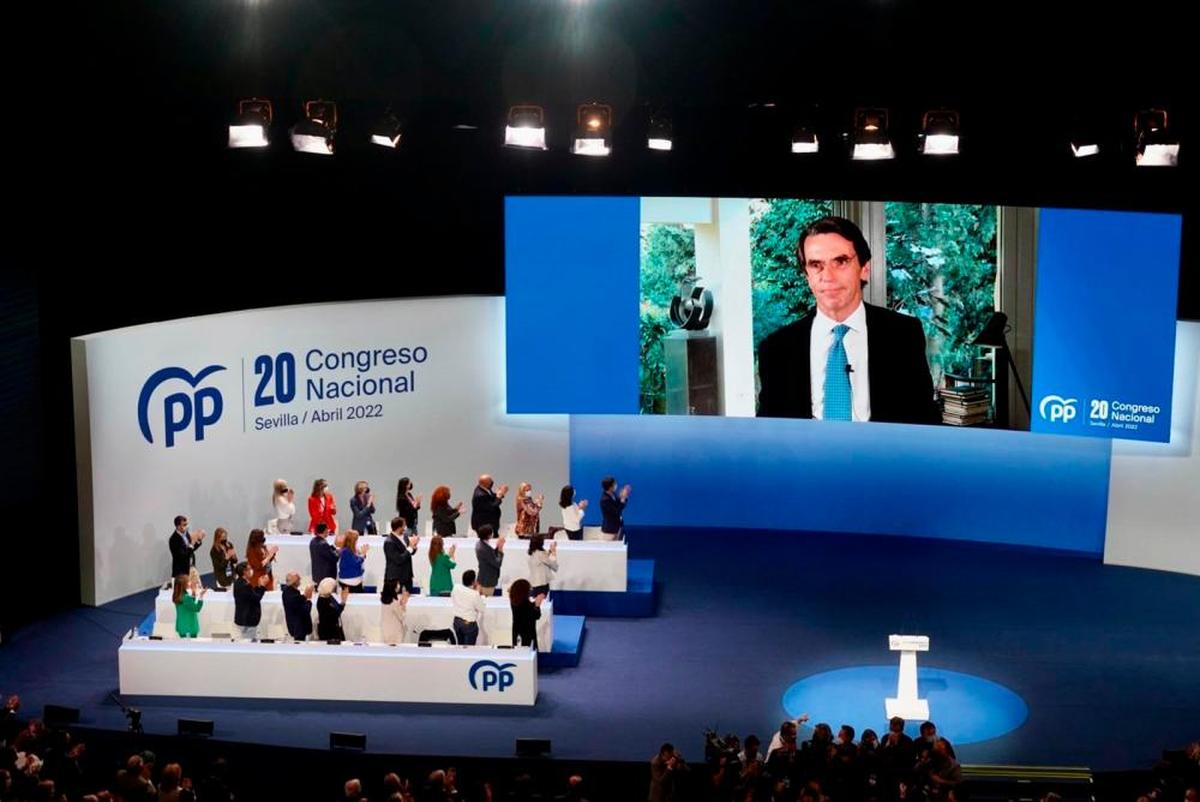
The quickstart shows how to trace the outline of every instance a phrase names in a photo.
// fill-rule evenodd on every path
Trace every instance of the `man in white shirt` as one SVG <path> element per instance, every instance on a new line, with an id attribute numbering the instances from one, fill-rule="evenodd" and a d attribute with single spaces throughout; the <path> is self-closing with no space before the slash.
<path id="1" fill-rule="evenodd" d="M 478 639 L 479 627 L 486 610 L 486 601 L 480 593 L 476 579 L 476 571 L 467 569 L 462 576 L 462 583 L 453 588 L 450 596 L 454 615 L 453 626 L 456 642 L 460 645 L 475 645 Z"/>
<path id="2" fill-rule="evenodd" d="M 816 309 L 765 338 L 759 348 L 759 416 L 915 423 L 941 422 L 925 353 L 924 328 L 918 319 L 864 303 L 863 289 L 870 277 L 870 249 L 860 229 L 850 220 L 830 216 L 811 222 L 800 235 L 797 257 L 816 301 Z"/>

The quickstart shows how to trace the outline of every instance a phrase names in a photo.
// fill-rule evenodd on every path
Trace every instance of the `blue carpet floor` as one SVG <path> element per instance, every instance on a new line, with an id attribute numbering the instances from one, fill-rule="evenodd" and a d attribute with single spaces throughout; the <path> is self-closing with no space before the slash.
<path id="1" fill-rule="evenodd" d="M 579 666 L 542 673 L 538 705 L 525 711 L 366 704 L 197 701 L 147 701 L 142 706 L 148 732 L 173 733 L 177 717 L 213 718 L 216 738 L 321 748 L 330 729 L 365 732 L 372 752 L 511 756 L 514 737 L 550 737 L 557 757 L 646 760 L 663 740 L 671 740 L 691 757 L 699 757 L 704 727 L 767 736 L 786 714 L 784 694 L 802 679 L 833 670 L 893 663 L 886 637 L 893 632 L 928 634 L 932 651 L 921 656 L 922 667 L 970 674 L 1005 686 L 1029 707 L 1025 721 L 1004 736 L 961 745 L 964 762 L 1089 765 L 1099 770 L 1147 767 L 1163 749 L 1195 738 L 1200 701 L 1200 578 L 1102 565 L 1095 559 L 975 544 L 822 534 L 640 530 L 630 533 L 631 557 L 655 559 L 659 598 L 656 618 L 587 619 L 586 645 Z M 81 707 L 83 725 L 124 728 L 123 714 L 106 696 L 118 686 L 116 652 L 120 636 L 152 609 L 152 591 L 94 609 L 77 609 L 20 630 L 0 647 L 0 692 L 20 691 L 30 712 L 49 702 Z M 884 729 L 882 712 L 875 721 L 847 723 Z M 473 748 L 463 751 L 463 733 L 470 733 Z"/>

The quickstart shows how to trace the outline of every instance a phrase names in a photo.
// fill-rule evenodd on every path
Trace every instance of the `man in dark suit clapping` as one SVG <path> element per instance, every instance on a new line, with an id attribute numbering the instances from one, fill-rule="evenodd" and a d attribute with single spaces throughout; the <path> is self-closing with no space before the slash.
<path id="1" fill-rule="evenodd" d="M 202 529 L 193 535 L 188 532 L 188 520 L 186 516 L 179 515 L 174 518 L 175 529 L 169 537 L 169 547 L 172 560 L 172 577 L 189 574 L 191 568 L 195 562 L 195 552 L 200 546 L 206 534 Z"/>
<path id="2" fill-rule="evenodd" d="M 484 524 L 490 525 L 495 533 L 500 533 L 501 504 L 509 489 L 506 484 L 494 489 L 494 480 L 489 474 L 480 475 L 478 484 L 474 491 L 472 501 L 471 528 L 478 532 Z"/>

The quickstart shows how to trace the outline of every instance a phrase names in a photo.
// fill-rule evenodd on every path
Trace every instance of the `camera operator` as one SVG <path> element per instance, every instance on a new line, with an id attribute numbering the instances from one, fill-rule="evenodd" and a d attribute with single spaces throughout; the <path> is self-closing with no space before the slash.
<path id="1" fill-rule="evenodd" d="M 652 802 L 673 802 L 684 799 L 684 795 L 678 791 L 682 782 L 682 775 L 687 771 L 687 766 L 681 754 L 677 752 L 672 744 L 664 742 L 657 755 L 650 761 L 651 779 L 648 800 Z"/>

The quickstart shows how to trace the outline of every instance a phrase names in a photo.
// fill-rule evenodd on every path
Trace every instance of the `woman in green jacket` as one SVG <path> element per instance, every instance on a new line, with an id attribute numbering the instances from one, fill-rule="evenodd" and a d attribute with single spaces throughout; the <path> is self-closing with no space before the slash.
<path id="1" fill-rule="evenodd" d="M 443 537 L 435 535 L 432 539 L 429 551 L 429 558 L 432 565 L 429 592 L 430 596 L 449 596 L 453 588 L 453 582 L 451 571 L 456 567 L 456 563 L 452 559 L 456 549 L 456 545 L 451 545 L 448 554 L 444 549 Z"/>
<path id="2" fill-rule="evenodd" d="M 175 578 L 172 600 L 176 609 L 176 631 L 180 638 L 194 638 L 198 636 L 199 630 L 199 623 L 198 614 L 203 605 L 202 597 L 207 592 L 207 588 L 200 587 L 198 596 L 192 594 L 190 587 L 189 575 L 180 575 Z"/>

